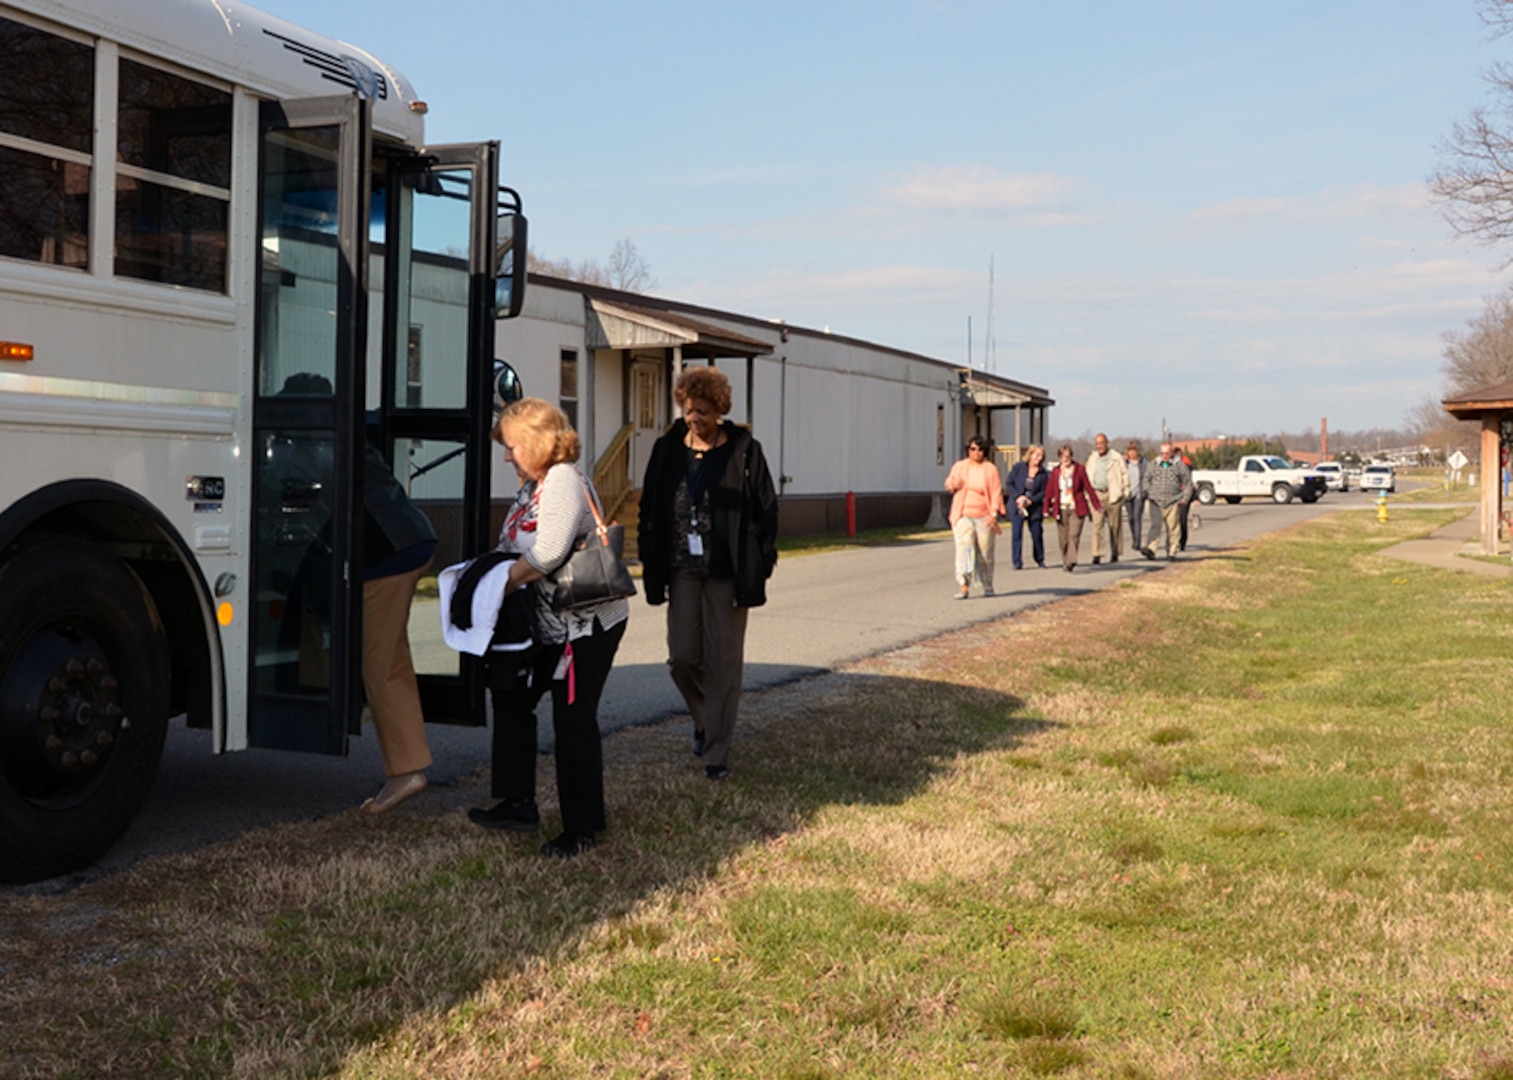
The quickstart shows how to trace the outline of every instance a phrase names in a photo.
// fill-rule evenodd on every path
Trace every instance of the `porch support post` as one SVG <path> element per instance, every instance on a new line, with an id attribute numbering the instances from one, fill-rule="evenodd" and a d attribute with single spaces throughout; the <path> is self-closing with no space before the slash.
<path id="1" fill-rule="evenodd" d="M 1498 548 L 1498 536 L 1501 519 L 1500 415 L 1489 412 L 1481 416 L 1481 550 L 1483 554 L 1496 556 Z"/>
<path id="2" fill-rule="evenodd" d="M 679 415 L 675 394 L 675 387 L 683 371 L 683 359 L 681 345 L 671 347 L 671 375 L 668 387 L 669 401 L 669 427 Z"/>

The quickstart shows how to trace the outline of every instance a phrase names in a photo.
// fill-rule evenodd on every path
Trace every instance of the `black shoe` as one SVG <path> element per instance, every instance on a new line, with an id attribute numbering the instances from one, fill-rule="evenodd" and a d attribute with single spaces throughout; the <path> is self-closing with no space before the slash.
<path id="1" fill-rule="evenodd" d="M 1040 562 L 1036 564 L 1038 568 L 1043 570 L 1047 568 L 1045 562 Z"/>
<path id="2" fill-rule="evenodd" d="M 1111 556 L 1109 560 L 1111 564 L 1120 562 L 1118 556 Z"/>
<path id="3" fill-rule="evenodd" d="M 1094 555 L 1092 559 L 1092 565 L 1100 565 L 1102 557 Z"/>
<path id="4" fill-rule="evenodd" d="M 476 807 L 468 809 L 468 819 L 484 828 L 523 832 L 535 832 L 539 827 L 539 813 L 534 800 L 502 800 L 489 810 Z"/>
<path id="5" fill-rule="evenodd" d="M 1141 554 L 1148 560 L 1154 560 L 1156 557 L 1153 550 L 1149 547 L 1144 547 L 1140 549 Z"/>
<path id="6" fill-rule="evenodd" d="M 706 778 L 712 781 L 722 781 L 728 778 L 729 774 L 729 769 L 725 766 L 708 765 L 704 770 Z"/>
<path id="7" fill-rule="evenodd" d="M 702 757 L 704 752 L 705 742 L 705 737 L 703 731 L 695 731 L 693 738 L 693 755 L 697 757 Z"/>
<path id="8" fill-rule="evenodd" d="M 543 856 L 562 859 L 574 857 L 592 848 L 595 842 L 593 835 L 568 832 L 564 831 L 561 835 L 543 844 L 539 850 Z"/>
<path id="9" fill-rule="evenodd" d="M 1169 554 L 1166 559 L 1170 562 L 1176 561 L 1177 557 L 1175 554 Z"/>

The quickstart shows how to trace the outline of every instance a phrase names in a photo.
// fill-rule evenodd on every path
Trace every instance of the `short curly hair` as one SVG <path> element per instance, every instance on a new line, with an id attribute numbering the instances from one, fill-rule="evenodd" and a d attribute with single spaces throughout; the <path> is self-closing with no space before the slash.
<path id="1" fill-rule="evenodd" d="M 732 395 L 730 381 L 724 372 L 711 365 L 688 368 L 682 374 L 675 383 L 674 396 L 677 403 L 682 408 L 690 398 L 696 398 L 709 402 L 720 416 L 727 414 L 732 406 Z"/>
<path id="2" fill-rule="evenodd" d="M 509 405 L 502 413 L 491 434 L 494 441 L 504 445 L 506 430 L 514 436 L 514 443 L 518 450 L 523 450 L 531 466 L 545 470 L 558 463 L 578 461 L 581 453 L 581 441 L 565 415 L 558 407 L 543 399 L 526 397 Z"/>

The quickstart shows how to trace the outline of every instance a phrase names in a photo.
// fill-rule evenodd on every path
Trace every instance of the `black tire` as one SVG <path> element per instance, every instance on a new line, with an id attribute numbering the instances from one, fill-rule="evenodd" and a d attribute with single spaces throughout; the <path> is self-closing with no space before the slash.
<path id="1" fill-rule="evenodd" d="M 132 822 L 155 777 L 166 732 L 169 697 L 167 651 L 157 612 L 137 577 L 124 562 L 96 546 L 68 537 L 29 546 L 0 568 L 0 883 L 25 883 L 84 868 L 105 853 Z"/>
<path id="2" fill-rule="evenodd" d="M 1226 503 L 1233 505 L 1240 504 L 1242 497 L 1237 495 L 1224 496 Z"/>
<path id="3" fill-rule="evenodd" d="M 1198 502 L 1203 505 L 1213 505 L 1216 499 L 1215 493 L 1212 485 L 1206 483 L 1197 485 L 1196 497 Z"/>
<path id="4" fill-rule="evenodd" d="M 1285 484 L 1278 484 L 1273 487 L 1271 495 L 1273 501 L 1277 504 L 1282 505 L 1290 503 L 1293 498 L 1293 493 L 1291 488 Z"/>
<path id="5" fill-rule="evenodd" d="M 1310 492 L 1300 496 L 1301 500 L 1306 504 L 1311 504 L 1315 502 L 1319 499 L 1321 493 L 1316 493 Z"/>

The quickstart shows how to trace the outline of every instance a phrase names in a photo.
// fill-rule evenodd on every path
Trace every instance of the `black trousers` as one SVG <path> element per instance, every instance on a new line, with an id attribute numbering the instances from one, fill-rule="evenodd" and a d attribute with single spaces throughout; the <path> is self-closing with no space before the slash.
<path id="1" fill-rule="evenodd" d="M 538 738 L 535 708 L 545 692 L 551 691 L 558 794 L 565 832 L 593 835 L 606 829 L 602 746 L 596 711 L 626 625 L 624 621 L 609 630 L 596 627 L 594 634 L 572 642 L 574 701 L 569 703 L 569 679 L 552 679 L 565 646 L 537 646 L 523 658 L 504 653 L 490 653 L 489 666 L 494 718 L 492 765 L 492 794 L 496 799 L 535 800 Z"/>

